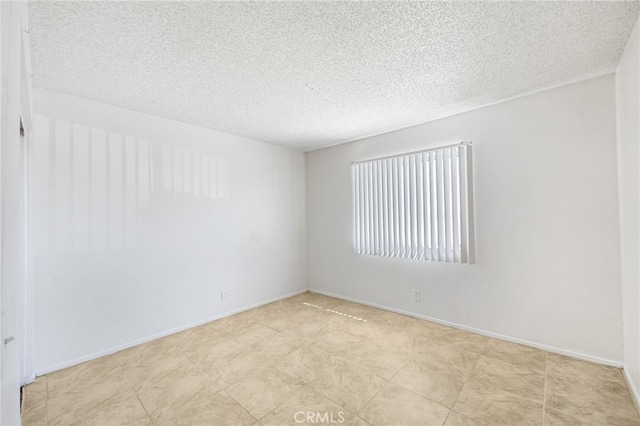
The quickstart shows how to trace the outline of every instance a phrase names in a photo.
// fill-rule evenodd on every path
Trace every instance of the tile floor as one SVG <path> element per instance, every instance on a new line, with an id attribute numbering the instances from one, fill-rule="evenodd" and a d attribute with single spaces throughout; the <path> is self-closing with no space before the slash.
<path id="1" fill-rule="evenodd" d="M 640 425 L 640 418 L 619 369 L 589 363 L 404 316 L 311 293 L 304 294 L 248 311 L 39 378 L 24 389 L 23 418 L 25 426 L 48 425 L 275 425 L 315 424 L 428 426 L 497 425 Z"/>

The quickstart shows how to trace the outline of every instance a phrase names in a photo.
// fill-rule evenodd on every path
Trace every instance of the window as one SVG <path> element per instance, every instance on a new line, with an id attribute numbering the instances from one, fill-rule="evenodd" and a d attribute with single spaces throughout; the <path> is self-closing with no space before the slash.
<path id="1" fill-rule="evenodd" d="M 366 161 L 352 164 L 352 181 L 354 245 L 357 254 L 374 255 L 419 260 L 458 263 L 474 263 L 472 168 L 471 143 L 463 143 L 458 145 Z"/>

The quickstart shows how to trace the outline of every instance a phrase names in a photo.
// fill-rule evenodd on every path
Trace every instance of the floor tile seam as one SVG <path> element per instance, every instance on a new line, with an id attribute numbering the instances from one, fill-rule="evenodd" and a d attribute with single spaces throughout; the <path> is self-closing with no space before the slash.
<path id="1" fill-rule="evenodd" d="M 226 390 L 232 385 L 230 385 L 225 388 L 219 390 L 213 394 L 216 395 L 223 392 L 237 404 L 243 410 L 252 418 L 257 422 L 259 422 L 259 420 L 249 412 L 249 410 L 235 398 Z M 263 417 L 260 418 L 264 418 L 264 415 Z"/>
<path id="2" fill-rule="evenodd" d="M 133 388 L 128 378 L 124 372 L 123 373 L 124 378 L 137 400 L 140 405 L 152 424 L 155 426 L 156 424 L 151 417 L 147 409 L 144 405 L 140 399 L 138 394 Z"/>
<path id="3" fill-rule="evenodd" d="M 468 374 L 464 374 L 457 369 L 454 368 L 453 371 L 449 368 L 437 363 L 432 361 L 431 358 L 418 358 L 412 357 L 412 359 L 406 363 L 403 368 L 413 363 L 423 363 L 429 365 L 429 366 L 446 372 L 459 374 L 463 379 L 464 384 L 470 377 L 472 372 L 473 366 Z M 474 364 L 474 367 L 477 362 L 477 358 Z"/>
<path id="4" fill-rule="evenodd" d="M 360 413 L 365 409 L 378 394 L 391 383 L 391 380 L 387 381 L 384 379 L 387 382 L 377 390 L 372 397 L 370 397 L 367 401 L 356 413 L 357 416 L 360 417 Z"/>
<path id="5" fill-rule="evenodd" d="M 456 404 L 465 387 L 466 386 L 467 386 L 475 368 L 480 358 L 480 356 L 479 355 L 473 366 L 470 370 L 468 375 L 463 383 L 463 385 L 451 406 L 451 408 L 448 414 L 443 423 L 443 426 L 447 422 L 450 415 L 454 410 Z"/>
<path id="6" fill-rule="evenodd" d="M 389 383 L 393 383 L 394 385 L 398 386 L 411 393 L 418 396 L 423 399 L 425 399 L 446 409 L 450 411 L 452 409 L 453 405 L 453 403 L 451 408 L 444 406 L 442 403 L 435 400 L 428 396 L 422 394 L 403 385 L 399 383 L 390 381 Z"/>
<path id="7" fill-rule="evenodd" d="M 200 363 L 197 363 L 188 356 L 182 349 L 179 345 L 173 345 L 188 362 L 190 362 L 193 367 L 200 373 L 204 375 L 209 378 L 212 378 L 207 371 Z M 204 383 L 205 385 L 206 387 L 206 383 Z"/>
<path id="8" fill-rule="evenodd" d="M 405 362 L 394 374 L 388 381 L 391 382 L 395 379 L 402 370 L 408 366 L 410 362 Z"/>
<path id="9" fill-rule="evenodd" d="M 276 332 L 280 333 L 284 335 L 285 334 L 281 331 L 273 327 L 267 323 L 261 322 L 263 321 L 258 321 L 257 323 L 266 327 Z M 289 337 L 288 335 L 287 337 Z"/>

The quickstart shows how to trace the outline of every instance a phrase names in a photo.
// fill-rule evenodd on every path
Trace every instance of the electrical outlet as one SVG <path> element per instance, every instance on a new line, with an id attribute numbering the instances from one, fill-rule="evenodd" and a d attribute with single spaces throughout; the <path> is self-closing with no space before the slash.
<path id="1" fill-rule="evenodd" d="M 228 291 L 224 290 L 221 290 L 221 294 L 220 294 L 222 302 L 223 301 L 228 299 Z"/>
<path id="2" fill-rule="evenodd" d="M 412 293 L 414 302 L 415 301 L 420 301 L 421 299 L 421 290 L 419 289 L 413 289 Z"/>

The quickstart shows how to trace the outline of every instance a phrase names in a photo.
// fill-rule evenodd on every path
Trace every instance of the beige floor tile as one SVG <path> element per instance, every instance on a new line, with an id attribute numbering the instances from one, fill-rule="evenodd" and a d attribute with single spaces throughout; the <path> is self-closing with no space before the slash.
<path id="1" fill-rule="evenodd" d="M 23 401 L 21 416 L 22 416 L 22 426 L 46 426 L 48 422 L 47 413 L 47 399 L 45 394 L 45 398 L 38 399 L 26 398 Z"/>
<path id="2" fill-rule="evenodd" d="M 621 369 L 609 366 L 601 365 L 556 354 L 549 354 L 547 364 L 547 373 L 549 377 L 557 378 L 571 383 L 580 384 L 592 388 L 602 389 L 615 394 L 626 397 L 628 394 L 628 389 L 624 380 Z"/>
<path id="3" fill-rule="evenodd" d="M 435 343 L 432 341 L 426 345 L 422 346 L 412 354 L 413 358 L 420 361 L 424 361 L 436 366 L 456 372 L 466 377 L 470 375 L 473 368 L 477 362 L 480 356 L 478 352 L 467 352 L 443 343 Z"/>
<path id="4" fill-rule="evenodd" d="M 387 329 L 379 324 L 368 321 L 363 321 L 338 315 L 335 315 L 327 319 L 327 330 L 338 330 L 352 335 L 359 338 L 385 338 L 388 334 Z"/>
<path id="5" fill-rule="evenodd" d="M 331 399 L 347 409 L 354 412 L 359 411 L 368 401 L 373 396 L 386 384 L 385 380 L 360 367 L 356 364 L 347 362 L 341 359 L 331 358 L 330 363 L 316 373 L 318 377 L 309 384 L 313 389 Z"/>
<path id="6" fill-rule="evenodd" d="M 224 389 L 263 368 L 269 365 L 268 360 L 261 356 L 248 351 L 244 351 L 233 355 L 208 361 L 198 366 L 207 376 L 209 386 L 217 390 Z"/>
<path id="7" fill-rule="evenodd" d="M 521 397 L 536 400 L 542 402 L 544 397 L 545 375 L 543 371 L 528 368 L 523 364 L 514 364 L 481 355 L 473 370 L 471 377 L 479 382 L 485 383 L 505 391 L 512 393 Z"/>
<path id="8" fill-rule="evenodd" d="M 171 346 L 182 347 L 187 347 L 195 345 L 202 345 L 206 343 L 213 343 L 219 340 L 222 333 L 212 326 L 211 323 L 210 323 L 182 331 L 166 337 L 162 339 Z"/>
<path id="9" fill-rule="evenodd" d="M 330 329 L 325 330 L 317 336 L 317 339 L 311 344 L 315 347 L 325 352 L 336 355 L 351 353 L 355 346 L 367 339 L 369 339 L 363 336 L 354 335 L 337 329 Z"/>
<path id="10" fill-rule="evenodd" d="M 544 425 L 547 426 L 599 426 L 599 423 L 594 423 L 583 417 L 577 417 L 573 415 L 561 412 L 548 407 L 545 407 L 545 420 Z"/>
<path id="11" fill-rule="evenodd" d="M 382 339 L 368 339 L 355 344 L 346 352 L 340 353 L 339 356 L 348 361 L 356 364 L 360 367 L 386 380 L 390 380 L 412 359 L 409 352 Z"/>
<path id="12" fill-rule="evenodd" d="M 68 393 L 85 393 L 89 391 L 94 387 L 102 388 L 107 387 L 116 387 L 120 385 L 124 379 L 123 373 L 119 363 L 115 355 L 109 355 L 81 364 L 62 370 L 47 375 L 47 386 L 49 398 L 53 395 Z"/>
<path id="13" fill-rule="evenodd" d="M 118 361 L 121 366 L 148 364 L 153 363 L 155 359 L 162 357 L 168 352 L 175 351 L 175 345 L 167 338 L 162 338 L 139 345 L 119 352 L 114 354 L 114 358 Z"/>
<path id="14" fill-rule="evenodd" d="M 472 420 L 494 425 L 515 426 L 542 425 L 543 407 L 542 403 L 519 397 L 513 394 L 470 378 L 465 384 L 452 410 Z"/>
<path id="15" fill-rule="evenodd" d="M 417 338 L 422 341 L 429 340 L 451 328 L 409 316 L 387 312 L 383 312 L 373 320 L 373 323 L 378 324 L 383 328 L 385 335 L 394 338 Z"/>
<path id="16" fill-rule="evenodd" d="M 480 421 L 476 419 L 472 419 L 455 412 L 451 411 L 445 423 L 445 426 L 488 426 L 492 425 Z"/>
<path id="17" fill-rule="evenodd" d="M 94 388 L 83 393 L 66 393 L 56 394 L 47 400 L 47 410 L 49 425 L 98 425 L 102 426 L 135 424 L 142 425 L 148 425 L 152 424 L 145 411 L 133 392 L 129 389 L 120 387 L 121 388 L 104 388 L 98 389 Z"/>
<path id="18" fill-rule="evenodd" d="M 291 338 L 299 345 L 303 346 L 311 344 L 317 341 L 319 335 L 321 335 L 328 327 L 326 323 L 322 321 L 310 320 L 303 320 L 299 318 L 293 320 L 289 319 L 275 324 L 273 322 L 269 323 L 270 328 L 272 326 L 277 330 Z"/>
<path id="19" fill-rule="evenodd" d="M 261 357 L 270 362 L 278 360 L 286 356 L 300 348 L 299 343 L 294 339 L 282 333 L 278 333 L 266 339 L 262 339 L 248 346 L 246 350 L 256 355 Z"/>
<path id="20" fill-rule="evenodd" d="M 197 365 L 205 364 L 209 362 L 215 361 L 226 358 L 235 356 L 245 351 L 249 345 L 248 343 L 240 341 L 239 340 L 229 336 L 226 338 L 222 338 L 208 345 L 198 344 L 196 341 L 180 346 L 180 351 L 192 362 Z"/>
<path id="21" fill-rule="evenodd" d="M 298 310 L 302 308 L 300 303 L 293 303 L 286 300 L 282 300 L 258 307 L 254 311 L 258 322 L 263 323 L 267 323 L 268 321 L 289 316 L 293 314 Z"/>
<path id="22" fill-rule="evenodd" d="M 171 411 L 165 411 L 162 416 L 155 421 L 155 426 L 202 426 L 209 425 L 222 426 L 251 425 L 256 424 L 256 419 L 249 414 L 246 410 L 224 391 L 214 393 L 205 389 L 200 392 L 189 399 L 179 406 L 173 406 Z"/>
<path id="23" fill-rule="evenodd" d="M 150 426 L 153 419 L 157 425 L 294 424 L 298 408 L 313 420 L 337 420 L 337 411 L 344 410 L 344 424 L 365 426 L 378 424 L 427 425 L 445 422 L 447 426 L 532 425 L 563 425 L 605 426 L 640 425 L 640 419 L 620 370 L 482 336 L 410 317 L 307 292 L 286 300 L 282 300 L 38 378 L 34 384 L 24 387 L 23 418 L 24 425 L 113 425 Z M 323 413 L 335 413 L 327 419 Z"/>
<path id="24" fill-rule="evenodd" d="M 372 321 L 376 318 L 380 318 L 380 317 L 384 311 L 368 306 L 346 301 L 339 301 L 330 309 L 344 315 L 348 317 L 349 315 L 368 320 L 368 321 Z"/>
<path id="25" fill-rule="evenodd" d="M 265 339 L 271 339 L 278 335 L 278 332 L 261 324 L 255 323 L 243 328 L 237 329 L 226 334 L 222 334 L 213 342 L 205 345 L 201 342 L 195 341 L 186 346 L 182 346 L 180 349 L 188 359 L 197 365 L 214 363 L 231 357 L 235 357 L 240 354 L 249 350 L 250 346 Z"/>
<path id="26" fill-rule="evenodd" d="M 598 388 L 593 388 L 578 381 L 573 378 L 561 378 L 548 376 L 546 390 L 546 408 L 563 412 L 572 417 L 582 421 L 605 425 L 640 425 L 640 419 L 637 409 L 629 396 L 624 394 L 617 386 L 605 386 Z"/>
<path id="27" fill-rule="evenodd" d="M 447 328 L 437 333 L 432 339 L 432 343 L 446 345 L 453 349 L 464 352 L 482 353 L 485 349 L 489 340 L 487 337 L 465 331 L 452 328 Z"/>
<path id="28" fill-rule="evenodd" d="M 144 383 L 156 383 L 164 381 L 168 378 L 182 373 L 187 370 L 197 370 L 194 364 L 187 358 L 176 348 L 171 348 L 170 350 L 152 358 L 147 357 L 130 360 L 122 365 L 122 370 L 128 382 L 136 393 Z"/>
<path id="29" fill-rule="evenodd" d="M 423 396 L 448 408 L 452 407 L 464 384 L 464 375 L 449 369 L 445 369 L 420 361 L 413 361 L 399 372 L 393 380 L 393 382 L 399 385 Z"/>
<path id="30" fill-rule="evenodd" d="M 159 375 L 136 384 L 136 393 L 140 401 L 151 418 L 155 422 L 164 417 L 169 413 L 177 411 L 190 399 L 195 397 L 201 392 L 218 390 L 218 388 L 209 385 L 208 377 L 194 368 L 186 367 L 180 367 L 170 371 L 165 375 Z"/>
<path id="31" fill-rule="evenodd" d="M 225 391 L 245 408 L 249 413 L 257 419 L 260 419 L 304 388 L 304 384 L 300 381 L 272 367 L 268 367 L 257 371 L 238 382 L 228 387 Z"/>
<path id="32" fill-rule="evenodd" d="M 37 378 L 34 382 L 23 387 L 23 398 L 28 401 L 35 401 L 47 398 L 47 376 L 42 376 Z"/>
<path id="33" fill-rule="evenodd" d="M 524 366 L 529 369 L 544 372 L 546 368 L 546 352 L 538 349 L 510 342 L 494 339 L 490 339 L 489 343 L 486 347 L 484 353 L 485 356 L 506 361 L 512 364 L 516 364 Z"/>
<path id="34" fill-rule="evenodd" d="M 224 340 L 232 340 L 240 344 L 249 345 L 254 343 L 263 339 L 269 339 L 279 335 L 278 331 L 262 323 L 256 323 L 249 326 L 235 330 L 225 335 Z"/>
<path id="35" fill-rule="evenodd" d="M 343 302 L 338 299 L 330 297 L 317 293 L 307 291 L 307 292 L 298 295 L 285 300 L 292 302 L 293 303 L 308 303 L 316 305 L 325 308 L 331 308 Z"/>
<path id="36" fill-rule="evenodd" d="M 362 410 L 359 414 L 365 421 L 374 426 L 380 425 L 417 426 L 434 426 L 443 424 L 449 412 L 449 409 L 424 398 L 391 382 L 377 394 Z"/>
<path id="37" fill-rule="evenodd" d="M 318 349 L 312 346 L 308 346 L 303 348 L 298 349 L 282 359 L 275 362 L 274 364 L 278 369 L 303 382 L 309 384 L 318 378 L 320 373 L 331 363 L 331 356 L 325 352 Z"/>
<path id="38" fill-rule="evenodd" d="M 223 334 L 238 330 L 255 324 L 259 321 L 260 317 L 258 312 L 254 310 L 247 311 L 236 314 L 208 323 L 209 326 Z"/>
<path id="39" fill-rule="evenodd" d="M 396 339 L 403 338 L 409 338 L 413 341 L 408 343 L 413 344 L 413 342 L 418 343 L 423 345 L 432 340 L 433 338 L 447 330 L 447 327 L 414 318 L 410 318 L 410 320 L 401 325 L 393 326 L 389 326 L 385 327 L 386 335 Z M 412 346 L 410 349 L 414 349 Z"/>
<path id="40" fill-rule="evenodd" d="M 264 426 L 277 426 L 320 423 L 330 423 L 346 425 L 352 425 L 365 424 L 355 414 L 347 410 L 326 397 L 306 386 L 300 390 L 291 398 L 264 417 L 260 419 L 260 424 Z"/>

